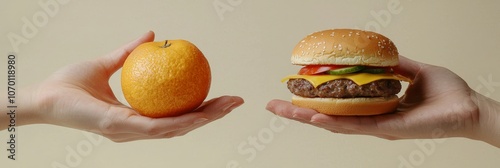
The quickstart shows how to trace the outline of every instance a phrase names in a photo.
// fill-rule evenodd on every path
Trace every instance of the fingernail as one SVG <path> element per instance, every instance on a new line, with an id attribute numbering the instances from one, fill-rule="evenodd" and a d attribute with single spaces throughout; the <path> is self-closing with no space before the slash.
<path id="1" fill-rule="evenodd" d="M 297 114 L 293 114 L 292 117 L 296 119 L 304 120 L 306 119 Z"/>
<path id="2" fill-rule="evenodd" d="M 198 124 L 204 122 L 208 120 L 207 118 L 198 118 L 200 119 L 196 119 L 193 123 L 194 124 Z"/>
<path id="3" fill-rule="evenodd" d="M 315 119 L 311 119 L 310 122 L 312 123 L 319 124 L 323 124 L 321 122 Z"/>
<path id="4" fill-rule="evenodd" d="M 231 107 L 235 104 L 237 103 L 235 102 L 233 102 L 229 104 L 222 108 L 223 113 L 224 112 L 228 112 L 226 111 L 230 110 L 234 109 L 234 107 Z"/>

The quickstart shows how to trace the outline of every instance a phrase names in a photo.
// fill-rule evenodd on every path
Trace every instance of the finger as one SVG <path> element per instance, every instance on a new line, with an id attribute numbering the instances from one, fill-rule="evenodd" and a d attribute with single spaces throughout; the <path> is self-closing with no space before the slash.
<path id="1" fill-rule="evenodd" d="M 367 116 L 363 117 L 353 116 L 331 116 L 319 113 L 311 109 L 303 108 L 294 105 L 289 102 L 281 100 L 272 100 L 267 104 L 266 109 L 280 116 L 310 124 L 320 128 L 323 128 L 335 133 L 350 134 L 358 134 L 374 136 L 386 139 L 399 139 L 399 137 L 391 135 L 398 131 L 395 129 L 405 125 L 399 122 L 400 120 L 395 121 L 389 116 Z M 399 125 L 399 127 L 394 127 L 394 125 Z"/>
<path id="2" fill-rule="evenodd" d="M 396 68 L 398 72 L 399 73 L 404 76 L 411 78 L 409 79 L 414 79 L 419 72 L 422 68 L 422 66 L 426 64 L 422 63 L 410 59 L 404 56 L 400 55 L 399 58 L 399 64 Z"/>
<path id="3" fill-rule="evenodd" d="M 190 131 L 182 130 L 175 130 L 177 131 L 173 131 L 161 134 L 155 135 L 148 135 L 133 133 L 119 133 L 110 135 L 106 135 L 106 137 L 114 142 L 119 142 L 117 143 L 123 142 L 127 142 L 140 140 L 155 139 L 163 139 L 172 138 L 178 136 L 182 136 L 188 133 Z"/>
<path id="4" fill-rule="evenodd" d="M 373 118 L 369 117 L 347 116 L 330 116 L 322 114 L 317 114 L 312 117 L 311 122 L 325 127 L 335 128 L 340 127 L 338 128 L 343 128 L 359 132 L 372 132 L 372 128 L 377 126 L 376 122 Z"/>
<path id="5" fill-rule="evenodd" d="M 397 137 L 403 137 L 406 125 L 407 125 L 404 121 L 403 114 L 399 113 L 392 113 L 390 114 L 386 114 L 374 116 L 330 116 L 322 114 L 319 114 L 312 117 L 311 122 L 315 124 L 324 127 L 333 129 L 337 128 L 341 128 L 349 130 L 353 133 L 360 134 L 391 138 L 393 139 Z"/>
<path id="6" fill-rule="evenodd" d="M 242 98 L 235 96 L 221 96 L 223 97 L 213 99 L 209 101 L 208 101 L 202 106 L 197 110 L 203 110 L 199 112 L 194 112 L 196 113 L 207 114 L 209 115 L 206 115 L 207 120 L 204 121 L 200 120 L 199 122 L 195 123 L 188 127 L 174 131 L 174 132 L 167 133 L 166 137 L 169 137 L 172 133 L 176 136 L 180 136 L 192 131 L 192 130 L 196 129 L 216 120 L 221 118 L 230 112 L 234 109 L 240 106 L 245 102 Z M 210 114 L 214 111 L 218 111 L 216 107 L 222 107 L 220 108 L 219 109 L 219 113 Z"/>
<path id="7" fill-rule="evenodd" d="M 112 133 L 135 133 L 152 136 L 155 135 L 163 134 L 177 130 L 186 128 L 194 124 L 198 124 L 198 123 L 217 119 L 226 114 L 243 103 L 243 99 L 238 97 L 230 96 L 222 96 L 224 97 L 217 98 L 211 103 L 207 104 L 199 109 L 203 111 L 189 113 L 179 116 L 174 117 L 156 118 L 151 118 L 143 116 L 137 115 L 131 115 L 124 117 L 112 119 L 109 124 L 105 124 L 107 128 L 107 132 Z"/>
<path id="8" fill-rule="evenodd" d="M 146 135 L 156 135 L 164 133 L 169 132 L 189 126 L 200 121 L 204 121 L 209 119 L 204 117 L 204 114 L 198 113 L 190 113 L 180 116 L 174 117 L 156 118 L 152 118 L 140 115 L 130 109 L 121 107 L 111 107 L 100 124 L 101 132 L 107 135 L 111 135 L 119 133 L 132 133 Z"/>
<path id="9" fill-rule="evenodd" d="M 291 116 L 288 112 L 293 110 L 295 107 L 292 106 L 291 103 L 287 102 L 287 101 L 275 99 L 276 100 L 272 100 L 267 104 L 266 108 L 267 110 L 272 112 L 277 115 L 289 118 L 291 118 Z"/>
<path id="10" fill-rule="evenodd" d="M 243 99 L 239 97 L 235 96 L 224 96 L 207 101 L 195 111 L 199 111 L 192 113 L 197 113 L 204 118 L 202 119 L 196 120 L 194 123 L 188 126 L 177 129 L 170 132 L 166 132 L 162 133 L 164 138 L 169 138 L 183 135 L 216 120 L 221 118 L 227 114 L 235 108 L 239 107 L 240 105 L 244 103 Z"/>
<path id="11" fill-rule="evenodd" d="M 340 123 L 331 123 L 319 122 L 315 119 L 308 124 L 310 124 L 320 128 L 323 128 L 330 131 L 334 133 L 346 134 L 350 134 L 365 135 L 374 136 L 386 139 L 390 138 L 389 137 L 389 136 L 385 134 L 381 134 L 374 132 L 366 132 L 361 129 L 354 129 L 351 127 L 347 125 L 344 125 Z"/>
<path id="12" fill-rule="evenodd" d="M 198 113 L 205 114 L 206 120 L 201 120 L 187 127 L 170 132 L 164 134 L 163 138 L 169 138 L 177 136 L 181 136 L 186 134 L 196 129 L 216 120 L 221 118 L 230 112 L 234 109 L 242 105 L 245 101 L 241 98 L 236 96 L 223 96 L 221 97 L 212 99 L 206 102 L 195 111 L 200 111 L 193 113 Z"/>
<path id="13" fill-rule="evenodd" d="M 122 142 L 126 142 L 142 140 L 155 139 L 164 139 L 173 138 L 178 136 L 182 136 L 190 132 L 192 130 L 176 130 L 178 131 L 167 132 L 167 133 L 149 136 L 143 135 L 141 134 L 125 133 L 114 134 L 110 136 L 107 136 L 107 138 L 115 142 L 121 143 Z"/>
<path id="14" fill-rule="evenodd" d="M 186 134 L 191 131 L 218 119 L 243 103 L 243 99 L 235 96 L 221 96 L 223 97 L 213 99 L 205 102 L 199 109 L 198 107 L 199 112 L 188 113 L 183 116 L 195 116 L 196 120 L 188 119 L 177 119 L 177 124 L 174 126 L 166 126 L 173 124 L 168 124 L 161 126 L 163 124 L 152 124 L 150 128 L 142 126 L 145 119 L 152 123 L 157 122 L 166 122 L 161 119 L 150 119 L 146 117 L 138 116 L 130 116 L 127 124 L 124 122 L 115 126 L 121 128 L 121 130 L 112 131 L 117 133 L 105 135 L 110 139 L 116 142 L 124 142 L 133 140 L 146 139 L 169 138 Z M 136 129 L 138 128 L 146 128 L 144 129 Z M 177 117 L 177 118 L 181 118 L 182 116 Z"/>
<path id="15" fill-rule="evenodd" d="M 191 125 L 195 124 L 209 120 L 206 116 L 201 113 L 189 113 L 180 116 L 163 118 L 158 118 L 152 119 L 149 125 L 145 129 L 141 130 L 139 130 L 142 134 L 150 136 L 154 136 L 178 130 L 184 129 L 191 126 Z M 138 119 L 137 123 L 142 125 L 147 123 L 140 123 L 143 121 L 139 120 Z"/>
<path id="16" fill-rule="evenodd" d="M 316 114 L 319 114 L 315 110 L 296 106 L 291 103 L 287 101 L 280 100 L 274 99 L 276 100 L 272 100 L 267 104 L 266 108 L 267 110 L 272 112 L 277 115 L 302 122 L 310 122 L 311 118 Z"/>
<path id="17" fill-rule="evenodd" d="M 128 44 L 124 45 L 111 53 L 105 56 L 98 59 L 98 63 L 102 65 L 108 75 L 109 76 L 113 74 L 115 72 L 120 68 L 121 68 L 125 60 L 132 51 L 138 46 L 143 43 L 153 41 L 155 37 L 155 35 L 153 31 L 149 31 L 140 37 L 135 40 L 128 43 Z"/>
<path id="18" fill-rule="evenodd" d="M 196 120 L 193 124 L 173 130 L 169 132 L 164 132 L 160 135 L 154 137 L 159 138 L 171 138 L 177 136 L 181 136 L 186 134 L 196 129 L 216 120 L 221 118 L 227 114 L 235 108 L 239 107 L 244 101 L 240 97 L 234 96 L 224 96 L 212 99 L 204 103 L 204 105 L 197 109 L 198 112 L 191 112 L 193 113 L 197 113 L 204 118 Z"/>
<path id="19" fill-rule="evenodd" d="M 244 101 L 241 97 L 235 96 L 220 96 L 222 97 L 215 98 L 208 101 L 204 103 L 198 108 L 193 112 L 200 112 L 205 115 L 206 115 L 206 118 L 212 119 L 216 119 L 221 117 L 232 111 L 233 109 L 238 107 L 242 105 Z"/>

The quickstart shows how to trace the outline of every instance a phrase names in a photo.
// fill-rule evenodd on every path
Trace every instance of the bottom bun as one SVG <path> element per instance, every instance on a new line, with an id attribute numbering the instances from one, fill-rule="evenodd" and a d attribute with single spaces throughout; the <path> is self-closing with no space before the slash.
<path id="1" fill-rule="evenodd" d="M 292 104 L 302 107 L 313 109 L 320 113 L 331 115 L 343 115 L 347 116 L 368 115 L 374 115 L 392 112 L 394 112 L 398 106 L 399 100 L 398 96 L 394 95 L 389 97 L 361 98 L 307 98 L 295 95 L 292 98 Z"/>

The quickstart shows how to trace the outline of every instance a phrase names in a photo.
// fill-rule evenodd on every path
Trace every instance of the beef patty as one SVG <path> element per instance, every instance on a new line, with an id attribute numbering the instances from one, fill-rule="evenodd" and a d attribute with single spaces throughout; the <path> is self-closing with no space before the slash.
<path id="1" fill-rule="evenodd" d="M 290 79 L 287 83 L 287 87 L 293 94 L 304 97 L 313 98 L 317 97 L 324 98 L 343 98 L 366 97 L 385 97 L 393 95 L 399 93 L 401 89 L 401 85 L 400 81 L 387 79 L 379 80 L 360 86 L 348 79 L 340 79 L 329 81 L 320 85 L 316 88 L 308 81 L 304 79 Z"/>

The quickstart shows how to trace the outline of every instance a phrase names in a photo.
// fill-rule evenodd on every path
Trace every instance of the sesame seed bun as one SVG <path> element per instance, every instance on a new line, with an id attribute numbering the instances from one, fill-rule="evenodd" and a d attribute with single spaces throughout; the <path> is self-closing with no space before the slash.
<path id="1" fill-rule="evenodd" d="M 398 57 L 399 53 L 396 47 L 392 41 L 383 35 L 374 32 L 352 29 L 332 29 L 315 32 L 307 36 L 298 43 L 293 50 L 291 60 L 292 64 L 299 65 L 354 65 L 377 66 L 385 67 L 386 66 L 396 66 L 399 62 Z"/>

